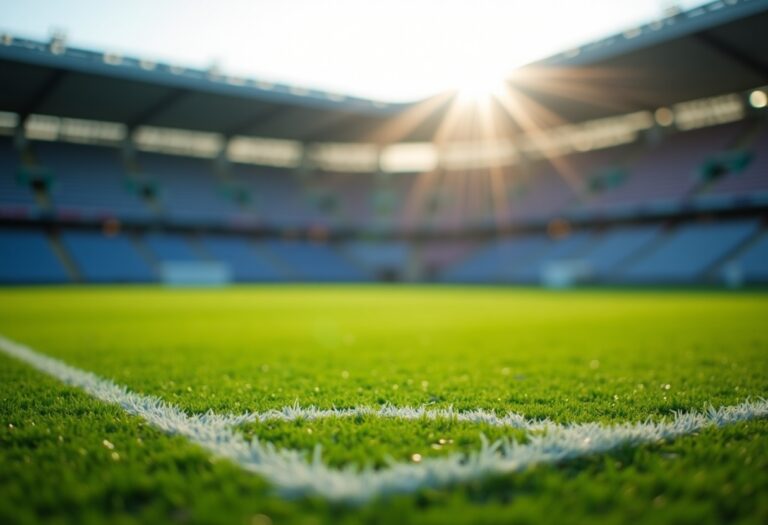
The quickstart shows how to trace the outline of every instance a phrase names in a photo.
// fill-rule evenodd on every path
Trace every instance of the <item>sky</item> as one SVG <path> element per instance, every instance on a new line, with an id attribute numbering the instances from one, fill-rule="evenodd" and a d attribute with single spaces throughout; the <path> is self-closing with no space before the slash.
<path id="1" fill-rule="evenodd" d="M 388 101 L 409 101 L 452 89 L 474 89 L 479 83 L 492 87 L 518 66 L 658 18 L 672 4 L 687 9 L 706 2 L 697 0 L 249 0 L 0 0 L 0 31 L 27 38 L 48 39 L 52 29 L 65 30 L 70 46 L 113 52 L 203 69 L 215 64 L 226 73 Z"/>

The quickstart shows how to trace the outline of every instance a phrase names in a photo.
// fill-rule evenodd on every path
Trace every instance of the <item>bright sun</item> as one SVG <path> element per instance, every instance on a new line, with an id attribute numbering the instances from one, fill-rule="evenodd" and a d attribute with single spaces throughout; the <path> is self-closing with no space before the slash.
<path id="1" fill-rule="evenodd" d="M 458 84 L 456 90 L 459 99 L 465 102 L 478 102 L 496 97 L 500 97 L 505 92 L 507 85 L 504 75 L 489 73 L 472 72 L 467 74 Z"/>

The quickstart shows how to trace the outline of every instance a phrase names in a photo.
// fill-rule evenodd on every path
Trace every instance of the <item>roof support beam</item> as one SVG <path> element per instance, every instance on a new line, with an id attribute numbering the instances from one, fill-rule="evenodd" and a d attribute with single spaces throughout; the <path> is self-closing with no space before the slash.
<path id="1" fill-rule="evenodd" d="M 27 101 L 23 107 L 19 112 L 19 125 L 23 126 L 29 116 L 35 112 L 61 84 L 68 73 L 66 70 L 57 69 L 52 72 L 41 86 Z"/>
<path id="2" fill-rule="evenodd" d="M 223 135 L 228 139 L 236 135 L 247 133 L 252 128 L 261 124 L 277 116 L 287 109 L 282 106 L 274 106 L 258 112 L 246 119 L 231 127 L 223 132 Z"/>
<path id="3" fill-rule="evenodd" d="M 335 135 L 340 132 L 344 132 L 349 127 L 351 122 L 360 118 L 358 115 L 348 114 L 332 114 L 312 124 L 307 131 L 302 134 L 299 138 L 303 141 L 315 142 L 324 141 L 328 134 Z"/>
<path id="4" fill-rule="evenodd" d="M 149 121 L 158 114 L 168 109 L 190 93 L 187 89 L 174 89 L 144 109 L 131 119 L 126 125 L 130 133 L 139 126 L 144 124 Z"/>
<path id="5" fill-rule="evenodd" d="M 711 48 L 725 55 L 732 60 L 761 76 L 764 81 L 768 80 L 768 65 L 761 61 L 751 57 L 711 34 L 707 32 L 702 32 L 695 35 L 696 38 Z"/>

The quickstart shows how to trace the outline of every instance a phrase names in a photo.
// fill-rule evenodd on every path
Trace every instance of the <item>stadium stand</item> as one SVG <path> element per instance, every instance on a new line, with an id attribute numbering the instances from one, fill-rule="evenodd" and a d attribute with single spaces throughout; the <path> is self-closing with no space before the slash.
<path id="1" fill-rule="evenodd" d="M 763 283 L 768 282 L 768 254 L 768 235 L 764 231 L 759 238 L 725 266 L 724 272 L 733 271 L 737 272 L 739 280 L 745 280 L 748 282 L 756 282 Z"/>
<path id="2" fill-rule="evenodd" d="M 149 232 L 141 238 L 149 249 L 152 256 L 157 262 L 184 262 L 197 261 L 202 258 L 197 254 L 184 235 L 173 233 Z"/>
<path id="3" fill-rule="evenodd" d="M 547 162 L 535 168 L 528 177 L 518 176 L 513 178 L 512 189 L 514 195 L 511 219 L 520 221 L 531 220 L 545 220 L 551 218 L 578 201 L 579 195 L 578 191 L 583 182 L 580 180 L 568 181 L 568 175 L 561 172 L 557 165 Z"/>
<path id="4" fill-rule="evenodd" d="M 758 224 L 752 220 L 727 221 L 711 224 L 685 224 L 666 234 L 661 243 L 652 251 L 638 258 L 620 275 L 629 282 L 694 282 L 700 278 L 718 262 L 724 259 L 742 243 L 746 241 L 758 231 Z"/>
<path id="5" fill-rule="evenodd" d="M 281 262 L 282 267 L 289 269 L 291 279 L 323 282 L 328 281 L 357 281 L 366 279 L 364 272 L 359 269 L 337 252 L 326 245 L 312 242 L 291 240 L 287 241 L 279 240 L 265 242 L 268 250 Z"/>
<path id="6" fill-rule="evenodd" d="M 224 265 L 238 282 L 403 280 L 474 283 L 539 284 L 549 269 L 571 264 L 581 270 L 580 282 L 632 284 L 768 283 L 768 113 L 763 73 L 744 66 L 762 61 L 759 47 L 740 40 L 754 26 L 768 22 L 768 2 L 708 3 L 692 14 L 680 13 L 659 27 L 643 25 L 632 39 L 622 34 L 535 63 L 535 68 L 588 68 L 644 71 L 625 86 L 622 78 L 583 79 L 580 91 L 600 93 L 602 97 L 556 97 L 532 84 L 521 86 L 530 99 L 569 124 L 530 132 L 510 114 L 499 119 L 498 134 L 515 153 L 489 165 L 450 163 L 450 145 L 472 143 L 472 126 L 456 126 L 455 134 L 433 149 L 434 162 L 423 168 L 385 168 L 386 129 L 424 104 L 384 104 L 353 97 L 340 97 L 251 81 L 228 83 L 226 77 L 160 64 L 148 71 L 138 59 L 70 48 L 51 50 L 47 44 L 8 36 L 0 44 L 0 71 L 8 88 L 0 91 L 0 280 L 4 283 L 59 282 L 153 282 L 160 279 L 164 262 L 197 262 Z M 374 144 L 381 147 L 369 167 L 331 166 L 312 160 L 315 144 Z M 404 143 L 429 144 L 436 138 L 451 104 L 437 104 L 436 113 L 396 135 Z M 700 43 L 705 32 L 707 41 L 726 40 L 739 57 Z M 236 156 L 229 147 L 238 139 L 262 144 Z M 276 158 L 263 143 L 286 142 Z M 89 97 L 97 85 L 102 97 Z"/>
<path id="7" fill-rule="evenodd" d="M 119 217 L 124 220 L 140 220 L 149 218 L 149 210 L 135 191 L 131 191 L 129 181 L 124 174 L 119 161 L 119 152 L 115 148 L 48 142 L 41 142 L 33 145 L 33 150 L 39 164 L 50 177 L 48 192 L 51 204 L 58 215 L 91 217 L 97 219 L 103 219 L 109 217 Z"/>
<path id="8" fill-rule="evenodd" d="M 285 276 L 277 265 L 269 261 L 265 254 L 257 250 L 255 244 L 248 239 L 238 236 L 214 234 L 202 237 L 202 246 L 210 255 L 211 259 L 219 261 L 229 265 L 232 271 L 235 280 L 241 282 L 253 282 L 276 281 L 284 280 Z"/>
<path id="9" fill-rule="evenodd" d="M 120 234 L 114 235 L 106 235 L 100 232 L 88 231 L 73 231 L 63 231 L 60 237 L 62 245 L 66 248 L 83 279 L 89 282 L 147 282 L 156 278 L 148 261 L 144 260 L 134 243 L 127 235 Z"/>
<path id="10" fill-rule="evenodd" d="M 147 178 L 156 182 L 158 202 L 162 209 L 162 213 L 169 222 L 182 225 L 189 224 L 195 225 L 226 224 L 233 221 L 239 213 L 237 203 L 232 199 L 228 199 L 220 182 L 215 179 L 210 162 L 202 160 L 175 156 L 145 153 L 140 156 L 138 161 L 142 174 Z"/>
<path id="11" fill-rule="evenodd" d="M 522 265 L 509 267 L 508 271 L 502 273 L 502 278 L 513 282 L 526 283 L 536 283 L 540 281 L 542 273 L 548 265 L 560 261 L 577 258 L 591 240 L 591 235 L 586 232 L 576 232 L 563 238 L 547 239 L 544 248 L 536 251 L 532 258 L 527 259 Z"/>
<path id="12" fill-rule="evenodd" d="M 231 179 L 237 187 L 242 189 L 247 203 L 247 213 L 261 222 L 274 227 L 291 228 L 301 227 L 309 224 L 321 222 L 321 215 L 311 207 L 305 196 L 302 186 L 296 175 L 288 170 L 276 168 L 268 168 L 239 164 L 233 164 L 231 168 Z"/>
<path id="13" fill-rule="evenodd" d="M 407 268 L 409 255 L 408 245 L 402 241 L 385 241 L 357 240 L 346 243 L 343 249 L 350 259 L 354 260 L 358 266 L 368 269 L 373 275 L 382 280 L 395 280 L 403 277 L 402 272 Z"/>
<path id="14" fill-rule="evenodd" d="M 201 244 L 210 259 L 232 265 L 236 281 L 327 280 L 349 281 L 371 279 L 394 280 L 414 278 L 409 253 L 416 248 L 419 278 L 440 275 L 440 281 L 537 283 L 548 264 L 569 259 L 584 261 L 590 267 L 591 281 L 641 283 L 658 282 L 694 282 L 758 227 L 753 220 L 750 227 L 730 228 L 731 224 L 682 225 L 672 233 L 663 233 L 660 224 L 608 228 L 589 227 L 560 241 L 548 238 L 545 232 L 503 239 L 467 254 L 472 235 L 447 242 L 432 238 L 417 242 L 397 237 L 376 242 L 354 241 L 321 245 L 303 241 L 272 241 L 253 243 L 237 236 L 206 235 Z M 233 165 L 228 181 L 247 195 L 239 198 L 225 192 L 226 182 L 217 181 L 211 162 L 177 156 L 146 154 L 141 157 L 142 172 L 158 183 L 158 198 L 167 221 L 182 226 L 202 227 L 253 223 L 279 228 L 302 228 L 320 224 L 374 231 L 379 224 L 373 203 L 380 188 L 369 174 L 341 175 L 307 188 L 297 176 L 286 170 Z M 726 151 L 737 130 L 730 125 L 671 135 L 621 176 L 628 178 L 622 185 L 584 199 L 556 173 L 569 161 L 570 174 L 583 182 L 598 172 L 610 170 L 629 155 L 629 148 L 574 155 L 548 167 L 542 164 L 526 180 L 522 203 L 512 211 L 513 222 L 546 221 L 575 208 L 581 213 L 612 207 L 650 207 L 665 200 L 671 208 L 685 209 L 688 199 L 727 195 L 738 200 L 758 198 L 768 192 L 765 167 L 766 135 L 760 134 L 749 148 L 745 168 L 718 176 L 714 181 L 702 181 L 698 175 L 714 151 Z M 122 173 L 117 149 L 51 142 L 34 144 L 35 155 L 49 180 L 47 192 L 56 216 L 67 220 L 103 220 L 111 217 L 152 225 L 158 220 Z M 139 256 L 136 247 L 124 236 L 113 239 L 94 232 L 65 232 L 61 239 L 87 282 L 155 280 L 155 274 Z M 39 209 L 31 187 L 17 182 L 23 170 L 10 141 L 2 140 L 3 209 L 6 216 L 23 217 Z M 146 245 L 154 261 L 203 259 L 202 250 L 194 251 L 187 234 L 151 231 L 134 236 Z M 742 263 L 746 282 L 763 282 L 764 257 L 745 253 Z M 439 210 L 421 217 L 421 225 L 444 227 L 454 219 L 449 211 Z M 338 208 L 309 195 L 320 187 L 342 204 Z M 402 183 L 389 195 L 400 201 L 408 199 L 407 185 Z M 16 280 L 8 269 L 3 277 L 3 282 L 30 282 L 30 274 L 20 274 Z M 41 275 L 40 282 L 66 281 L 66 273 Z"/>
<path id="15" fill-rule="evenodd" d="M 736 150 L 742 155 L 736 157 L 736 161 L 742 160 L 736 167 L 726 166 L 724 167 L 722 176 L 715 180 L 706 191 L 706 195 L 711 195 L 725 197 L 732 199 L 762 203 L 768 202 L 768 129 L 763 123 L 758 137 L 753 143 Z"/>
<path id="16" fill-rule="evenodd" d="M 666 136 L 657 144 L 650 147 L 635 164 L 629 167 L 626 179 L 622 185 L 608 191 L 604 191 L 593 206 L 604 208 L 627 206 L 651 208 L 658 207 L 675 207 L 685 201 L 702 181 L 700 177 L 700 171 L 708 152 L 719 152 L 727 148 L 738 131 L 732 124 L 682 133 L 677 133 Z"/>
<path id="17" fill-rule="evenodd" d="M 20 167 L 20 161 L 18 153 L 13 146 L 11 138 L 0 137 L 0 216 L 7 217 L 22 217 L 34 215 L 37 211 L 36 201 L 32 189 L 24 179 Z"/>
<path id="18" fill-rule="evenodd" d="M 640 225 L 638 226 L 618 226 L 603 234 L 583 257 L 587 264 L 593 279 L 599 282 L 610 282 L 612 278 L 622 267 L 622 263 L 628 262 L 644 248 L 650 245 L 659 233 L 659 227 L 655 225 Z"/>
<path id="19" fill-rule="evenodd" d="M 545 235 L 539 234 L 532 234 L 492 242 L 485 247 L 480 249 L 456 265 L 448 269 L 443 276 L 443 281 L 472 282 L 491 282 L 500 281 L 534 257 L 546 249 L 549 241 Z"/>
<path id="20" fill-rule="evenodd" d="M 474 251 L 478 245 L 476 241 L 465 239 L 441 239 L 422 242 L 416 249 L 412 249 L 411 252 L 415 251 L 421 265 L 423 279 L 430 281 L 437 280 L 442 270 L 446 269 L 458 264 Z M 417 257 L 413 255 L 412 259 L 416 259 Z"/>
<path id="21" fill-rule="evenodd" d="M 50 247 L 48 239 L 43 231 L 22 229 L 10 229 L 2 228 L 0 232 L 0 282 L 30 283 L 56 283 L 68 281 L 69 278 L 64 268 Z"/>

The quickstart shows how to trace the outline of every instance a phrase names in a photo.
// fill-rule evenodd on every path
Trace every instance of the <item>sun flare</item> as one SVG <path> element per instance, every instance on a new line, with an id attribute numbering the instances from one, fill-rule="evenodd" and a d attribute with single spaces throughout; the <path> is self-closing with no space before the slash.
<path id="1" fill-rule="evenodd" d="M 457 98 L 463 102 L 475 103 L 502 96 L 507 91 L 507 80 L 504 75 L 494 74 L 470 73 L 456 86 Z"/>

